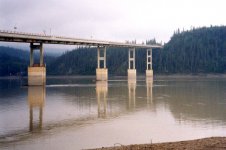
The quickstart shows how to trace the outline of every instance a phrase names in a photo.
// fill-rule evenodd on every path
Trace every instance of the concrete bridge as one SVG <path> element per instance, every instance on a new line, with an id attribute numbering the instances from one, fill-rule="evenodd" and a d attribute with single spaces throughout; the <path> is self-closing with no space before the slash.
<path id="1" fill-rule="evenodd" d="M 86 39 L 74 38 L 59 36 L 55 36 L 40 34 L 27 33 L 10 31 L 6 31 L 0 30 L 0 41 L 5 42 L 11 42 L 30 43 L 30 64 L 28 68 L 28 85 L 45 85 L 46 81 L 46 67 L 44 63 L 43 44 L 51 44 L 74 45 L 84 45 L 97 47 L 97 63 L 96 76 L 96 80 L 104 81 L 108 80 L 108 70 L 106 66 L 106 51 L 108 47 L 124 47 L 128 48 L 128 79 L 136 79 L 135 56 L 135 52 L 136 48 L 146 49 L 147 53 L 146 62 L 147 66 L 146 73 L 146 77 L 153 78 L 152 59 L 152 48 L 162 48 L 162 45 L 148 45 L 132 43 L 127 43 L 108 41 L 98 40 Z M 34 64 L 33 51 L 38 49 L 40 52 L 40 60 L 39 64 Z M 100 66 L 101 62 L 103 63 L 103 67 Z"/>

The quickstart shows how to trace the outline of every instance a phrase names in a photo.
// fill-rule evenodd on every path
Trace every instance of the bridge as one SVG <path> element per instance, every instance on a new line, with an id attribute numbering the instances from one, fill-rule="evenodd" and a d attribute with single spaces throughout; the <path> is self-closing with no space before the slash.
<path id="1" fill-rule="evenodd" d="M 69 37 L 57 36 L 41 34 L 27 33 L 22 32 L 8 31 L 0 30 L 0 41 L 5 42 L 11 42 L 30 43 L 30 64 L 28 68 L 28 85 L 45 85 L 46 81 L 46 67 L 44 63 L 44 55 L 43 44 L 50 44 L 73 45 L 81 45 L 92 46 L 97 47 L 97 59 L 96 80 L 104 81 L 108 80 L 108 70 L 106 66 L 106 51 L 108 47 L 124 47 L 128 48 L 128 79 L 136 79 L 135 56 L 135 51 L 137 48 L 142 49 L 147 49 L 146 65 L 147 63 L 146 76 L 147 77 L 153 78 L 152 59 L 152 48 L 162 48 L 162 45 L 150 45 L 131 43 L 125 42 L 127 43 L 119 42 L 108 41 L 89 39 L 73 38 Z M 33 53 L 34 50 L 40 50 L 40 60 L 39 64 L 34 64 L 34 60 Z M 103 64 L 101 67 L 101 63 Z"/>

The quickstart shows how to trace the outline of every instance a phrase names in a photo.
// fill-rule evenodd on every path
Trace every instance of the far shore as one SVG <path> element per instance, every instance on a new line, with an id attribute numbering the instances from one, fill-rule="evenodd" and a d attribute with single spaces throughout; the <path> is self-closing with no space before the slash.
<path id="1" fill-rule="evenodd" d="M 226 137 L 209 137 L 211 138 L 206 138 L 194 140 L 185 141 L 173 142 L 162 143 L 148 144 L 144 144 L 126 145 L 128 146 L 124 145 L 111 147 L 105 147 L 93 149 L 91 150 L 150 150 L 164 150 L 168 149 L 173 150 L 211 150 L 215 149 L 220 150 L 226 149 Z"/>
<path id="2" fill-rule="evenodd" d="M 226 74 L 155 74 L 154 77 L 154 79 L 173 78 L 226 78 Z M 77 78 L 95 78 L 95 75 L 47 75 L 47 79 L 62 78 L 66 78 L 70 79 Z M 27 76 L 0 76 L 0 79 L 27 79 Z M 127 76 L 109 75 L 109 78 L 112 79 L 122 78 L 126 78 Z M 138 74 L 137 77 L 137 79 L 143 79 L 145 78 L 145 74 Z"/>

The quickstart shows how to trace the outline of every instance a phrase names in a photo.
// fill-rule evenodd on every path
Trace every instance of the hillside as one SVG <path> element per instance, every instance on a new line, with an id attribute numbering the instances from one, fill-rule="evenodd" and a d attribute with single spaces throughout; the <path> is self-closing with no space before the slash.
<path id="1" fill-rule="evenodd" d="M 29 52 L 27 51 L 22 50 L 8 47 L 0 46 L 0 76 L 10 76 L 23 75 L 27 75 L 27 68 L 29 64 Z M 55 58 L 56 57 L 45 55 L 44 58 L 46 64 L 50 64 Z M 34 58 L 35 58 L 35 62 L 38 62 L 38 53 L 35 53 Z"/>
<path id="2" fill-rule="evenodd" d="M 165 44 L 164 49 L 160 50 L 154 57 L 154 66 L 155 72 L 162 73 L 226 73 L 226 26 L 221 26 L 219 27 L 212 27 L 206 28 L 206 27 L 195 29 L 188 31 L 184 31 L 180 32 L 179 30 L 174 34 L 169 42 Z"/>
<path id="3" fill-rule="evenodd" d="M 168 43 L 165 44 L 163 49 L 159 50 L 153 50 L 153 68 L 155 73 L 162 74 L 173 74 L 177 73 L 181 74 L 212 73 L 226 73 L 226 26 L 221 26 L 219 27 L 206 27 L 194 29 L 187 31 L 176 31 Z M 51 70 L 50 74 L 69 75 L 77 74 L 90 75 L 94 75 L 96 66 L 96 49 L 81 48 L 66 53 L 60 57 L 50 66 Z M 107 48 L 107 66 L 109 70 L 109 74 L 120 75 L 125 75 L 128 67 L 128 56 L 127 49 L 123 48 Z M 146 50 L 136 50 L 136 66 L 138 74 L 144 74 L 146 67 Z M 155 43 L 155 39 L 148 42 L 151 43 Z"/>

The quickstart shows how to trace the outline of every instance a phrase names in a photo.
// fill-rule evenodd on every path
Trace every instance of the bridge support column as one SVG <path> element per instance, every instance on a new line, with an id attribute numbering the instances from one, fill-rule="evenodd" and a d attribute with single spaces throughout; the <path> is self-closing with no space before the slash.
<path id="1" fill-rule="evenodd" d="M 108 69 L 106 67 L 106 47 L 101 47 L 103 48 L 98 47 L 97 52 L 97 63 L 96 76 L 96 80 L 99 81 L 107 81 L 108 79 Z M 102 67 L 101 65 L 101 60 L 103 63 Z"/>
<path id="2" fill-rule="evenodd" d="M 28 68 L 28 84 L 29 86 L 36 85 L 45 85 L 46 81 L 46 68 L 44 64 L 43 46 L 43 44 L 42 43 L 38 44 L 31 43 L 30 46 L 30 66 Z M 34 59 L 33 52 L 35 50 L 40 50 L 40 62 L 37 64 L 34 63 Z"/>
<path id="3" fill-rule="evenodd" d="M 153 75 L 152 62 L 152 49 L 147 49 L 147 65 L 146 74 L 146 78 L 148 78 L 148 80 L 153 79 Z"/>
<path id="4" fill-rule="evenodd" d="M 128 71 L 128 80 L 132 79 L 136 79 L 136 75 L 135 62 L 135 48 L 130 48 L 128 52 L 128 68 L 129 66 Z"/>

